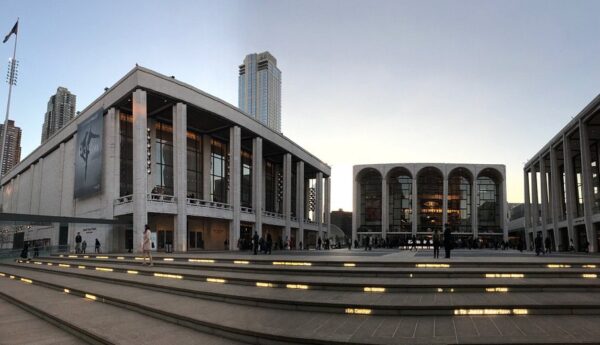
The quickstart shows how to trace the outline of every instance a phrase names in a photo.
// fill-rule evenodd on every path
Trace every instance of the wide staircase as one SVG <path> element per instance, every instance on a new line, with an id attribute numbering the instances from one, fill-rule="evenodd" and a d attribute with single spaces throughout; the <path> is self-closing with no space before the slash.
<path id="1" fill-rule="evenodd" d="M 152 267 L 147 266 L 141 256 L 126 254 L 69 255 L 61 254 L 27 260 L 2 261 L 0 267 L 0 304 L 19 311 L 9 315 L 30 315 L 20 324 L 40 324 L 40 334 L 46 334 L 45 343 L 144 344 L 418 344 L 600 343 L 600 260 L 596 258 L 517 258 L 434 260 L 423 258 L 404 258 L 292 255 L 261 256 L 207 253 L 202 255 L 176 254 L 156 257 Z M 38 341 L 21 341 L 22 331 L 0 328 L 0 343 L 43 343 Z"/>

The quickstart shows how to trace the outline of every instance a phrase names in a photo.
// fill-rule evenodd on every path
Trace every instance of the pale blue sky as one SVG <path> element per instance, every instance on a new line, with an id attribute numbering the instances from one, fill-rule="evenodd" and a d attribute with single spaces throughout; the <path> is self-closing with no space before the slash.
<path id="1" fill-rule="evenodd" d="M 23 158 L 39 145 L 42 122 L 48 99 L 60 84 L 78 95 L 78 111 L 85 107 L 137 63 L 182 80 L 237 106 L 237 67 L 247 53 L 269 50 L 277 59 L 283 74 L 282 126 L 284 134 L 333 166 L 332 209 L 351 209 L 351 166 L 355 164 L 393 162 L 448 162 L 507 164 L 509 202 L 523 201 L 522 164 L 538 151 L 550 138 L 600 92 L 600 2 L 596 1 L 143 1 L 4 1 L 0 18 L 0 35 L 9 32 L 17 16 L 21 18 L 18 57 L 20 61 L 19 83 L 14 92 L 11 116 L 23 130 Z M 12 51 L 12 42 L 0 46 L 0 56 L 7 60 Z M 1 115 L 6 103 L 7 83 L 0 87 Z"/>

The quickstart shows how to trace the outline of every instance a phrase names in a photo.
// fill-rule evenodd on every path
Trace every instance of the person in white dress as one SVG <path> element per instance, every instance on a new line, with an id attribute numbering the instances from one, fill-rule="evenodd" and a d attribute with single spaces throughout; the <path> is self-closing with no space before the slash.
<path id="1" fill-rule="evenodd" d="M 153 263 L 151 253 L 151 244 L 152 246 L 151 237 L 151 233 L 149 225 L 145 225 L 145 228 L 143 234 L 143 241 L 142 246 L 143 256 L 144 260 L 142 264 L 145 265 L 146 263 L 146 256 L 148 256 L 149 264 L 149 266 L 153 266 Z"/>

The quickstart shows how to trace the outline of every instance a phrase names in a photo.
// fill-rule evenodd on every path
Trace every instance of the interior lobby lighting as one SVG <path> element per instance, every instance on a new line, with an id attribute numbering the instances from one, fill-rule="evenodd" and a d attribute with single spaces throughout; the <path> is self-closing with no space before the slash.
<path id="1" fill-rule="evenodd" d="M 490 288 L 486 288 L 486 292 L 490 292 L 494 293 L 495 292 L 500 292 L 505 293 L 503 292 L 508 292 L 508 288 L 506 287 L 488 287 Z"/>
<path id="2" fill-rule="evenodd" d="M 275 265 L 294 266 L 312 266 L 312 263 L 308 262 L 287 262 L 275 261 L 271 264 Z"/>
<path id="3" fill-rule="evenodd" d="M 356 267 L 356 264 L 354 263 L 344 263 L 344 267 Z"/>
<path id="4" fill-rule="evenodd" d="M 364 287 L 364 292 L 373 292 L 382 293 L 386 291 L 387 290 L 383 287 Z"/>
<path id="5" fill-rule="evenodd" d="M 308 285 L 296 284 L 288 284 L 287 283 L 286 288 L 293 289 L 304 289 L 304 290 L 308 289 Z"/>
<path id="6" fill-rule="evenodd" d="M 91 294 L 85 294 L 85 298 L 88 299 L 95 301 L 97 300 L 97 297 Z"/>
<path id="7" fill-rule="evenodd" d="M 112 268 L 108 268 L 96 267 L 95 270 L 109 272 L 113 272 L 113 269 Z"/>
<path id="8" fill-rule="evenodd" d="M 66 288 L 65 288 L 62 290 L 66 293 L 70 293 L 70 290 Z"/>
<path id="9" fill-rule="evenodd" d="M 29 279 L 24 278 L 20 278 L 21 281 L 29 284 L 33 284 L 33 281 Z"/>
<path id="10" fill-rule="evenodd" d="M 513 312 L 509 309 L 455 309 L 454 311 L 454 315 L 509 315 Z"/>
<path id="11" fill-rule="evenodd" d="M 346 308 L 345 311 L 346 314 L 356 314 L 365 315 L 369 315 L 373 312 L 372 311 L 371 309 L 357 308 Z"/>
<path id="12" fill-rule="evenodd" d="M 132 270 L 127 270 L 127 273 L 130 274 L 138 274 L 138 271 Z"/>
<path id="13" fill-rule="evenodd" d="M 582 265 L 582 268 L 594 268 L 598 267 L 594 264 L 589 264 L 585 265 Z"/>
<path id="14" fill-rule="evenodd" d="M 60 264 L 57 266 L 62 267 L 67 267 L 67 268 L 71 266 L 68 264 Z"/>
<path id="15" fill-rule="evenodd" d="M 226 283 L 226 280 L 219 278 L 207 278 L 206 280 L 207 282 L 216 283 Z"/>
<path id="16" fill-rule="evenodd" d="M 188 259 L 188 262 L 206 263 L 213 263 L 216 261 L 212 259 Z"/>
<path id="17" fill-rule="evenodd" d="M 451 266 L 448 264 L 416 264 L 416 267 L 419 268 L 448 268 Z"/>
<path id="18" fill-rule="evenodd" d="M 152 274 L 156 277 L 168 278 L 179 279 L 183 279 L 183 277 L 184 276 L 171 274 L 157 273 Z"/>
<path id="19" fill-rule="evenodd" d="M 488 273 L 484 275 L 487 278 L 524 278 L 524 274 L 510 273 Z"/>
<path id="20" fill-rule="evenodd" d="M 241 260 L 236 260 L 232 262 L 235 264 L 247 264 L 245 265 L 249 264 L 249 261 Z"/>
<path id="21" fill-rule="evenodd" d="M 570 268 L 571 266 L 572 265 L 564 264 L 548 264 L 547 267 L 550 268 Z"/>
<path id="22" fill-rule="evenodd" d="M 107 259 L 110 257 L 106 256 L 97 256 L 94 258 L 99 259 Z"/>
<path id="23" fill-rule="evenodd" d="M 272 288 L 273 286 L 273 284 L 272 283 L 260 282 L 256 282 L 256 286 L 259 287 L 265 287 Z"/>
<path id="24" fill-rule="evenodd" d="M 582 277 L 585 278 L 589 278 L 594 279 L 592 278 L 597 278 L 597 274 L 582 274 Z"/>

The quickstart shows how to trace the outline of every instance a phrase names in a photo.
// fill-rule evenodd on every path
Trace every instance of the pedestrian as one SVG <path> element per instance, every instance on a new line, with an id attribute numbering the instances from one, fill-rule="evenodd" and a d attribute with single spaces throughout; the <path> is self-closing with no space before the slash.
<path id="1" fill-rule="evenodd" d="M 100 248 L 100 243 L 98 239 L 96 237 L 95 242 L 95 253 L 101 253 Z"/>
<path id="2" fill-rule="evenodd" d="M 259 238 L 259 237 L 256 231 L 255 232 L 252 239 L 252 244 L 254 255 L 257 255 L 258 250 Z"/>
<path id="3" fill-rule="evenodd" d="M 446 222 L 445 226 L 444 235 L 445 256 L 445 258 L 450 259 L 451 253 L 451 251 L 453 244 L 451 232 L 449 225 Z"/>
<path id="4" fill-rule="evenodd" d="M 543 245 L 542 233 L 538 233 L 536 238 L 535 239 L 535 246 L 536 256 L 539 256 L 539 254 L 544 252 Z"/>
<path id="5" fill-rule="evenodd" d="M 270 256 L 271 252 L 273 243 L 272 237 L 270 233 L 267 234 L 266 247 L 265 254 L 269 254 Z"/>
<path id="6" fill-rule="evenodd" d="M 550 237 L 548 235 L 545 240 L 545 246 L 546 252 L 547 254 L 551 254 L 552 246 L 552 242 Z"/>
<path id="7" fill-rule="evenodd" d="M 34 255 L 32 256 L 36 257 L 39 257 L 39 241 L 34 241 Z"/>
<path id="8" fill-rule="evenodd" d="M 417 250 L 418 252 L 417 248 L 417 242 L 416 235 L 413 235 L 411 241 L 412 241 L 410 250 L 411 252 L 414 248 L 416 252 Z"/>
<path id="9" fill-rule="evenodd" d="M 352 242 L 349 238 L 347 241 L 347 247 L 350 252 L 352 248 Z"/>
<path id="10" fill-rule="evenodd" d="M 433 237 L 433 250 L 434 258 L 439 258 L 439 254 L 440 240 L 439 231 L 437 228 L 434 232 Z M 430 230 L 431 229 L 427 230 L 430 231 Z"/>
<path id="11" fill-rule="evenodd" d="M 317 250 L 321 250 L 322 242 L 322 240 L 320 236 L 318 237 L 317 246 Z"/>
<path id="12" fill-rule="evenodd" d="M 575 251 L 574 243 L 572 237 L 570 240 L 569 247 L 569 251 Z"/>
<path id="13" fill-rule="evenodd" d="M 81 250 L 83 254 L 86 254 L 87 243 L 84 239 L 81 246 Z"/>
<path id="14" fill-rule="evenodd" d="M 29 246 L 28 242 L 25 242 L 20 256 L 24 259 L 28 259 L 28 254 Z"/>
<path id="15" fill-rule="evenodd" d="M 146 265 L 146 256 L 148 256 L 149 264 L 149 266 L 153 266 L 153 263 L 151 253 L 152 244 L 151 239 L 151 233 L 149 225 L 145 225 L 145 228 L 143 234 L 143 241 L 142 245 L 143 257 L 143 261 L 142 265 Z"/>
<path id="16" fill-rule="evenodd" d="M 76 254 L 80 254 L 81 252 L 81 244 L 82 240 L 81 236 L 79 232 L 77 232 L 77 234 L 75 238 L 75 244 L 76 244 L 75 248 Z"/>

